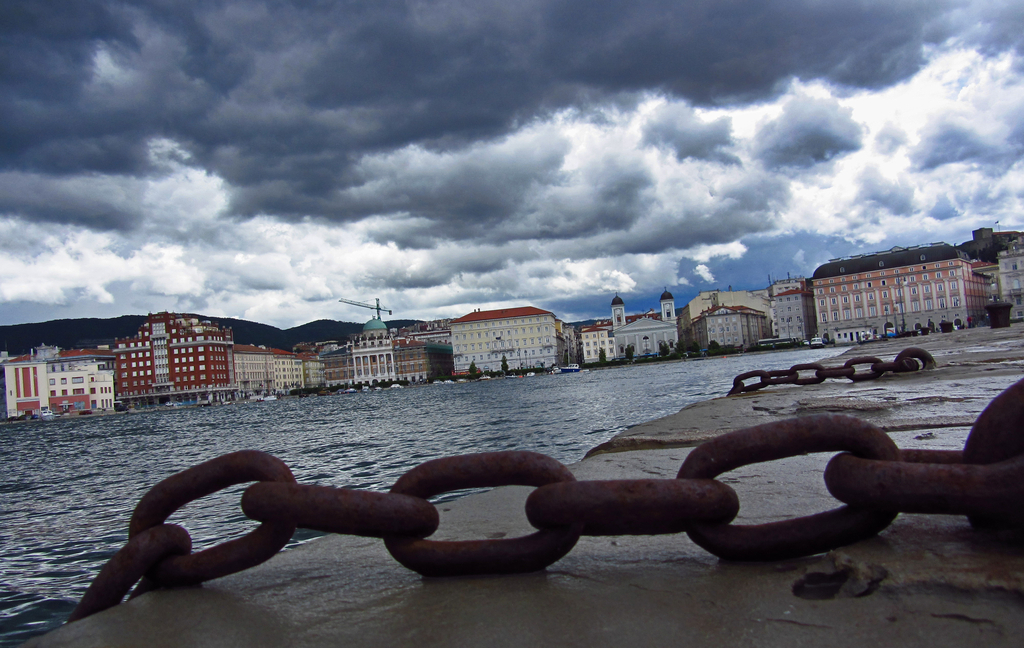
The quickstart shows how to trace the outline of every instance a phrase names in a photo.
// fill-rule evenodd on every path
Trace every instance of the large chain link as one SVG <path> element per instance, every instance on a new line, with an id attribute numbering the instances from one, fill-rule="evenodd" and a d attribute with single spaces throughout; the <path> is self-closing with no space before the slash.
<path id="1" fill-rule="evenodd" d="M 72 614 L 69 623 L 118 604 L 136 581 L 143 580 L 132 595 L 154 588 L 199 583 L 252 567 L 279 552 L 297 527 L 381 538 L 396 561 L 426 576 L 517 573 L 541 570 L 569 553 L 581 535 L 686 534 L 712 554 L 731 560 L 776 560 L 816 554 L 870 537 L 887 527 L 899 512 L 967 515 L 972 523 L 1024 529 L 1024 379 L 995 398 L 977 419 L 962 451 L 899 450 L 884 432 L 864 421 L 845 415 L 817 415 L 770 423 L 725 434 L 693 449 L 674 478 L 578 482 L 564 464 L 534 452 L 496 452 L 436 459 L 412 468 L 386 493 L 296 484 L 290 470 L 276 458 L 258 451 L 233 452 L 162 480 L 141 499 L 131 519 L 128 542 L 100 572 Z M 810 516 L 759 525 L 730 525 L 740 508 L 736 492 L 715 477 L 738 467 L 807 453 L 837 451 L 823 475 L 829 492 L 847 506 Z M 452 490 L 504 485 L 535 486 L 526 503 L 527 518 L 539 531 L 521 538 L 438 542 L 425 539 L 438 528 L 439 515 L 427 498 Z M 226 487 L 253 480 L 242 496 L 243 512 L 262 526 L 247 536 L 192 554 L 189 534 L 181 527 L 164 523 L 169 515 L 186 503 Z M 906 357 L 926 363 L 914 349 L 891 364 L 906 367 Z"/>
<path id="2" fill-rule="evenodd" d="M 935 368 L 935 362 L 930 353 L 920 348 L 912 347 L 900 352 L 892 362 L 885 362 L 876 357 L 857 357 L 847 360 L 842 367 L 826 367 L 819 363 L 807 363 L 794 365 L 788 369 L 767 371 L 763 370 L 755 370 L 740 374 L 734 378 L 733 386 L 727 395 L 732 396 L 762 389 L 769 386 L 785 384 L 802 385 L 819 384 L 830 378 L 841 378 L 857 381 L 877 379 L 888 372 L 900 373 Z M 747 385 L 746 381 L 757 377 L 758 382 Z M 801 376 L 799 372 L 813 372 L 813 375 Z M 867 366 L 865 370 L 857 371 L 859 366 Z"/>

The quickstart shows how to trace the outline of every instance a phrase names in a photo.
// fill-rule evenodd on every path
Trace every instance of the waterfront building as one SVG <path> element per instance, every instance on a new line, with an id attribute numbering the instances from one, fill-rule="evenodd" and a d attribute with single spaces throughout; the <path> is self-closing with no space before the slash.
<path id="1" fill-rule="evenodd" d="M 239 397 L 244 398 L 273 394 L 275 365 L 273 353 L 265 347 L 251 345 L 235 344 L 233 351 L 236 383 Z"/>
<path id="2" fill-rule="evenodd" d="M 558 365 L 558 351 L 554 313 L 530 306 L 482 311 L 478 310 L 451 321 L 454 361 L 454 374 L 468 373 L 471 363 L 480 371 L 497 371 L 501 369 L 501 361 L 504 356 L 510 369 L 527 368 L 548 368 Z"/>
<path id="3" fill-rule="evenodd" d="M 192 315 L 163 312 L 149 315 L 135 337 L 115 340 L 116 377 L 119 398 L 124 401 L 142 404 L 225 400 L 233 396 L 235 389 L 232 331 Z"/>
<path id="4" fill-rule="evenodd" d="M 768 289 L 733 291 L 730 285 L 726 291 L 719 290 L 701 291 L 685 306 L 680 310 L 677 319 L 680 338 L 687 344 L 695 340 L 694 335 L 696 330 L 692 325 L 693 321 L 701 314 L 721 306 L 741 306 L 767 314 L 771 309 L 771 300 Z M 771 329 L 765 332 L 765 337 L 775 337 Z"/>
<path id="5" fill-rule="evenodd" d="M 582 340 L 580 331 L 574 326 L 556 318 L 556 337 L 558 345 L 557 353 L 561 363 L 566 365 L 571 364 L 581 364 L 584 360 Z"/>
<path id="6" fill-rule="evenodd" d="M 658 354 L 664 344 L 670 351 L 674 350 L 679 338 L 673 295 L 665 289 L 660 298 L 660 312 L 649 311 L 645 313 L 626 316 L 624 300 L 616 294 L 611 303 L 612 317 L 612 329 L 608 335 L 613 341 L 613 353 L 608 359 L 626 357 L 628 348 L 632 347 L 635 356 Z"/>
<path id="7" fill-rule="evenodd" d="M 320 358 L 318 354 L 313 352 L 307 352 L 296 354 L 302 363 L 302 383 L 305 388 L 321 387 L 325 386 L 325 370 L 324 363 Z"/>
<path id="8" fill-rule="evenodd" d="M 297 354 L 276 348 L 269 349 L 273 358 L 273 373 L 272 388 L 275 393 L 285 394 L 294 389 L 303 388 L 303 363 Z"/>
<path id="9" fill-rule="evenodd" d="M 7 412 L 7 406 L 6 372 L 3 369 L 3 365 L 7 363 L 10 359 L 9 353 L 6 351 L 0 351 L 0 411 Z"/>
<path id="10" fill-rule="evenodd" d="M 350 337 L 351 355 L 354 372 L 353 383 L 374 385 L 382 381 L 393 381 L 397 379 L 393 348 L 394 336 L 381 319 L 373 318 L 364 325 L 363 331 Z"/>
<path id="11" fill-rule="evenodd" d="M 1024 319 L 1024 238 L 1018 237 L 1008 244 L 1007 250 L 998 252 L 998 294 L 1002 301 L 1012 304 L 1011 316 L 1015 319 Z"/>
<path id="12" fill-rule="evenodd" d="M 769 337 L 766 313 L 742 306 L 718 306 L 700 314 L 691 324 L 694 339 L 702 349 L 707 349 L 713 340 L 721 346 L 730 346 L 738 348 L 746 348 L 757 344 L 759 340 Z"/>
<path id="13" fill-rule="evenodd" d="M 439 376 L 451 376 L 454 372 L 452 349 L 450 345 L 432 342 L 426 342 L 419 340 L 397 339 L 394 346 L 395 361 L 397 378 L 412 383 L 422 383 Z"/>
<path id="14" fill-rule="evenodd" d="M 353 384 L 355 376 L 354 365 L 352 358 L 352 348 L 349 343 L 341 347 L 321 353 L 320 357 L 323 363 L 325 384 L 329 387 L 341 385 Z"/>
<path id="15" fill-rule="evenodd" d="M 452 345 L 451 332 L 451 318 L 446 318 L 423 322 L 418 322 L 410 326 L 402 328 L 398 332 L 398 336 L 405 339 L 445 345 Z"/>
<path id="16" fill-rule="evenodd" d="M 38 415 L 44 407 L 55 413 L 71 413 L 113 411 L 115 397 L 114 368 L 115 356 L 112 351 L 99 349 L 61 351 L 55 347 L 40 346 L 27 355 L 12 358 L 3 364 L 6 400 L 6 416 Z"/>
<path id="17" fill-rule="evenodd" d="M 583 349 L 583 362 L 591 363 L 600 361 L 601 351 L 605 351 L 605 359 L 615 358 L 614 339 L 611 335 L 611 320 L 590 325 L 583 326 L 580 333 Z"/>
<path id="18" fill-rule="evenodd" d="M 943 321 L 962 327 L 984 319 L 987 287 L 984 278 L 975 271 L 979 262 L 972 262 L 964 252 L 949 244 L 934 243 L 830 260 L 815 270 L 812 278 L 818 335 L 841 342 L 855 342 L 861 339 L 892 334 L 904 329 L 937 328 Z"/>
<path id="19" fill-rule="evenodd" d="M 808 340 L 813 336 L 816 322 L 813 295 L 808 288 L 806 279 L 801 276 L 773 282 L 768 289 L 770 304 L 770 326 L 773 337 Z"/>

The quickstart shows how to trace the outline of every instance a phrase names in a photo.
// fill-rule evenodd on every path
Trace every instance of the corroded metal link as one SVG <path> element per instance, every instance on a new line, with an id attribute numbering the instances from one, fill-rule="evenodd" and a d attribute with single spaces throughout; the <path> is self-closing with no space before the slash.
<path id="1" fill-rule="evenodd" d="M 792 366 L 792 370 L 798 374 L 794 384 L 802 386 L 804 385 L 819 384 L 825 381 L 825 377 L 818 377 L 817 372 L 825 369 L 825 367 L 819 363 L 804 363 Z M 815 372 L 813 376 L 805 377 L 800 377 L 798 373 L 802 371 L 811 371 Z"/>
<path id="2" fill-rule="evenodd" d="M 509 539 L 466 541 L 434 541 L 394 536 L 385 538 L 385 545 L 393 557 L 404 566 L 426 576 L 446 576 L 519 573 L 541 570 L 562 557 L 577 543 L 583 524 L 575 524 L 557 529 L 546 529 L 527 536 Z M 532 452 L 517 451 L 484 453 L 445 458 L 429 461 L 414 468 L 401 477 L 391 489 L 392 493 L 427 498 L 452 490 L 510 485 L 541 486 L 552 483 L 576 480 L 571 472 L 562 464 L 547 456 Z"/>
<path id="3" fill-rule="evenodd" d="M 934 369 L 936 365 L 934 358 L 928 351 L 917 347 L 909 347 L 900 352 L 895 358 L 895 362 L 899 363 L 907 359 L 916 360 L 919 364 L 921 369 Z M 916 363 L 914 369 L 905 369 L 908 371 L 918 370 L 918 367 Z"/>
<path id="4" fill-rule="evenodd" d="M 171 555 L 187 555 L 191 550 L 191 538 L 185 529 L 177 525 L 161 524 L 148 529 L 136 535 L 108 561 L 87 589 L 79 603 L 68 618 L 68 624 L 119 604 L 134 584 L 157 563 Z"/>
<path id="5" fill-rule="evenodd" d="M 526 515 L 531 524 L 539 528 L 561 527 L 576 523 L 583 523 L 583 535 L 649 535 L 684 532 L 691 521 L 700 520 L 727 523 L 735 517 L 739 507 L 737 495 L 730 486 L 715 480 L 688 480 L 642 479 L 554 483 L 538 488 L 527 498 Z"/>
<path id="6" fill-rule="evenodd" d="M 1024 510 L 1020 505 L 1024 495 L 1024 455 L 992 464 L 914 463 L 906 461 L 881 461 L 864 459 L 841 453 L 830 461 L 825 472 L 825 482 L 830 494 L 850 505 L 894 512 L 975 515 L 1024 529 Z M 916 458 L 928 457 L 904 454 Z"/>
<path id="7" fill-rule="evenodd" d="M 900 363 L 880 361 L 871 365 L 871 369 L 880 376 L 887 372 L 902 372 L 907 370 L 905 363 L 913 363 L 913 367 L 916 368 L 916 362 L 909 360 L 905 360 Z"/>
<path id="8" fill-rule="evenodd" d="M 793 368 L 785 370 L 776 370 L 768 371 L 770 378 L 768 385 L 794 384 L 798 377 L 797 373 Z"/>
<path id="9" fill-rule="evenodd" d="M 1024 453 L 1024 379 L 1011 386 L 995 398 L 981 413 L 973 426 L 964 446 L 964 462 L 971 464 L 989 464 L 1001 461 Z M 981 528 L 1004 526 L 1000 521 L 989 517 L 975 514 L 968 517 L 973 526 Z"/>
<path id="10" fill-rule="evenodd" d="M 284 520 L 295 523 L 298 527 L 326 532 L 375 537 L 394 535 L 424 538 L 436 531 L 440 519 L 435 507 L 424 499 L 405 495 L 320 486 L 275 482 L 259 482 L 247 488 L 241 500 L 242 511 L 252 519 L 261 521 Z"/>
<path id="11" fill-rule="evenodd" d="M 248 450 L 228 454 L 203 463 L 171 476 L 159 483 L 143 496 L 134 512 L 129 525 L 129 538 L 147 529 L 162 523 L 176 510 L 187 503 L 232 485 L 252 481 L 278 481 L 294 483 L 295 479 L 286 465 L 274 456 L 258 451 Z M 262 523 L 257 529 L 245 536 L 187 556 L 172 557 L 164 560 L 146 574 L 161 586 L 190 585 L 235 573 L 264 562 L 274 555 L 288 542 L 296 528 L 292 522 L 276 520 Z"/>
<path id="12" fill-rule="evenodd" d="M 899 450 L 893 441 L 877 427 L 868 422 L 847 415 L 833 414 L 821 414 L 768 423 L 730 432 L 702 444 L 691 451 L 678 471 L 677 478 L 712 479 L 725 472 L 742 466 L 814 452 L 848 451 L 860 456 L 894 461 L 899 459 Z"/>
<path id="13" fill-rule="evenodd" d="M 825 379 L 830 378 L 848 378 L 855 374 L 855 369 L 852 367 L 847 367 L 827 367 L 815 372 L 817 378 Z"/>
<path id="14" fill-rule="evenodd" d="M 843 367 L 835 367 L 827 368 L 819 363 L 797 364 L 787 370 L 776 370 L 770 371 L 756 370 L 741 374 L 734 379 L 733 386 L 727 395 L 731 396 L 758 390 L 771 385 L 786 384 L 804 385 L 819 384 L 829 378 L 847 378 L 854 381 L 874 379 L 882 376 L 887 372 L 894 372 L 898 373 L 934 368 L 935 362 L 931 354 L 921 348 L 911 347 L 900 352 L 892 362 L 886 362 L 874 357 L 859 357 L 848 360 Z M 870 365 L 870 372 L 856 372 L 857 365 Z M 814 377 L 799 377 L 799 371 L 815 371 Z M 759 378 L 759 382 L 745 386 L 745 381 L 752 378 Z"/>
<path id="15" fill-rule="evenodd" d="M 964 462 L 974 464 L 986 464 L 998 462 L 1024 453 L 1024 378 L 1000 393 L 982 412 L 972 427 L 964 446 Z"/>
<path id="16" fill-rule="evenodd" d="M 732 432 L 702 444 L 692 451 L 679 470 L 677 477 L 682 479 L 711 478 L 745 465 L 813 452 L 848 451 L 867 458 L 895 461 L 899 459 L 899 450 L 887 435 L 871 424 L 846 415 L 819 415 L 766 424 Z M 778 560 L 819 553 L 876 535 L 894 519 L 894 513 L 842 507 L 825 513 L 774 523 L 746 526 L 695 522 L 686 531 L 696 543 L 715 555 L 732 560 Z"/>
<path id="17" fill-rule="evenodd" d="M 897 515 L 896 513 L 843 506 L 832 510 L 796 519 L 756 525 L 715 524 L 694 522 L 686 532 L 696 544 L 720 558 L 739 561 L 766 561 L 787 560 L 822 553 L 873 537 L 890 525 Z"/>
<path id="18" fill-rule="evenodd" d="M 871 380 L 876 379 L 884 375 L 884 371 L 880 371 L 875 368 L 878 365 L 884 364 L 882 360 L 876 357 L 857 357 L 851 359 L 844 363 L 844 368 L 850 368 L 856 370 L 847 377 L 853 381 Z M 872 368 L 870 372 L 856 372 L 857 365 L 868 365 Z"/>
<path id="19" fill-rule="evenodd" d="M 905 462 L 920 463 L 945 464 L 959 464 L 963 463 L 963 451 L 956 450 L 914 449 L 900 449 L 900 460 Z"/>
<path id="20" fill-rule="evenodd" d="M 761 389 L 770 385 L 770 381 L 771 377 L 768 371 L 762 370 L 755 370 L 740 374 L 734 378 L 733 387 L 727 395 L 731 396 Z M 758 378 L 759 382 L 749 385 L 744 384 L 749 378 Z"/>

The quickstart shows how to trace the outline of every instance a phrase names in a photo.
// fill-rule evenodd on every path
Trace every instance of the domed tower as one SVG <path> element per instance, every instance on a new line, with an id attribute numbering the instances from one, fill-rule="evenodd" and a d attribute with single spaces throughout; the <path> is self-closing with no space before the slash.
<path id="1" fill-rule="evenodd" d="M 674 296 L 666 289 L 660 297 L 660 299 L 662 320 L 666 322 L 675 322 L 676 317 L 674 303 Z"/>
<path id="2" fill-rule="evenodd" d="M 625 310 L 624 301 L 616 294 L 611 303 L 612 315 L 612 325 L 613 329 L 626 325 L 625 316 Z"/>
<path id="3" fill-rule="evenodd" d="M 373 318 L 366 323 L 363 328 L 363 335 L 369 337 L 381 337 L 387 334 L 388 330 L 387 326 L 381 319 Z"/>

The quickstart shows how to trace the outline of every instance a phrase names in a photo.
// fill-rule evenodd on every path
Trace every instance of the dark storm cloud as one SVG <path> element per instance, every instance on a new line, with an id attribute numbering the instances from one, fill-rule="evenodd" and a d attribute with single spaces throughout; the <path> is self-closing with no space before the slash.
<path id="1" fill-rule="evenodd" d="M 944 195 L 938 197 L 932 208 L 928 210 L 927 215 L 937 220 L 946 220 L 958 217 L 962 214 L 953 203 L 948 196 Z"/>
<path id="2" fill-rule="evenodd" d="M 444 285 L 459 277 L 481 275 L 498 271 L 517 261 L 523 260 L 523 255 L 531 256 L 528 251 L 517 249 L 513 246 L 504 248 L 499 252 L 492 248 L 455 249 L 444 255 L 431 255 L 431 261 L 413 268 L 400 264 L 382 264 L 378 267 L 368 268 L 362 279 L 365 287 L 392 290 L 407 290 L 431 288 Z"/>
<path id="3" fill-rule="evenodd" d="M 76 224 L 96 230 L 133 230 L 141 224 L 141 188 L 131 179 L 96 178 L 92 179 L 70 178 L 56 178 L 24 173 L 0 173 L 0 214 L 12 215 L 32 221 L 53 223 L 65 225 Z"/>
<path id="4" fill-rule="evenodd" d="M 611 153 L 589 161 L 582 168 L 571 173 L 560 170 L 568 144 L 552 134 L 486 147 L 465 153 L 437 155 L 418 148 L 364 161 L 356 170 L 366 178 L 361 185 L 346 190 L 345 201 L 369 216 L 376 208 L 396 215 L 368 226 L 373 241 L 394 243 L 402 248 L 431 248 L 441 239 L 493 243 L 518 240 L 575 238 L 603 231 L 626 231 L 649 208 L 651 199 L 647 191 L 654 182 L 646 170 Z"/>
<path id="5" fill-rule="evenodd" d="M 739 164 L 739 158 L 724 150 L 732 144 L 731 127 L 731 120 L 725 117 L 706 123 L 697 117 L 692 109 L 686 106 L 674 105 L 661 108 L 648 122 L 643 130 L 643 143 L 656 146 L 668 146 L 680 161 L 689 158 L 708 160 L 731 164 Z"/>
<path id="6" fill-rule="evenodd" d="M 796 98 L 787 102 L 780 117 L 763 125 L 755 136 L 754 154 L 770 168 L 806 168 L 829 161 L 843 154 L 858 150 L 861 146 L 862 128 L 851 117 L 852 109 L 841 107 L 837 101 L 829 99 Z"/>
<path id="7" fill-rule="evenodd" d="M 905 216 L 911 214 L 914 209 L 914 190 L 910 184 L 897 181 L 893 182 L 887 179 L 874 168 L 870 168 L 863 173 L 860 178 L 860 186 L 857 197 L 859 202 L 883 208 L 893 215 Z"/>
<path id="8" fill-rule="evenodd" d="M 566 249 L 558 248 L 561 256 L 580 258 L 597 255 L 648 254 L 695 248 L 702 245 L 721 244 L 739 240 L 749 235 L 767 231 L 774 227 L 777 214 L 784 209 L 789 197 L 789 187 L 787 181 L 765 174 L 749 173 L 732 183 L 719 188 L 711 205 L 681 213 L 663 214 L 642 219 L 627 231 L 606 233 L 569 244 Z"/>
<path id="9" fill-rule="evenodd" d="M 361 182 L 356 165 L 364 155 L 386 153 L 414 144 L 435 150 L 458 150 L 480 139 L 496 138 L 536 118 L 572 105 L 600 104 L 624 93 L 655 90 L 700 105 L 761 99 L 775 95 L 792 77 L 819 78 L 856 87 L 878 88 L 909 77 L 922 66 L 922 43 L 945 38 L 950 27 L 939 20 L 944 5 L 932 2 L 854 3 L 655 0 L 641 3 L 552 1 L 420 3 L 394 0 L 316 4 L 304 2 L 82 2 L 5 4 L 0 56 L 6 63 L 0 84 L 0 169 L 64 175 L 104 173 L 151 174 L 145 144 L 157 136 L 174 140 L 191 151 L 195 163 L 225 179 L 236 192 L 231 209 L 243 216 L 267 212 L 293 218 L 310 215 L 350 221 L 369 211 L 386 212 L 394 197 L 375 205 L 365 199 L 354 201 L 345 191 Z M 509 216 L 508 201 L 449 184 L 443 193 L 426 189 L 409 197 L 413 213 L 442 212 L 465 189 L 464 210 Z M 652 133 L 684 156 L 725 156 L 725 124 L 712 124 L 708 130 Z M 850 150 L 851 139 L 828 140 L 796 152 L 776 145 L 768 150 L 783 163 Z M 87 210 L 80 216 L 87 224 L 96 220 Z"/>
<path id="10" fill-rule="evenodd" d="M 1006 158 L 1004 147 L 992 144 L 972 129 L 957 124 L 939 123 L 930 126 L 923 131 L 920 143 L 911 152 L 911 158 L 921 170 L 931 170 L 947 164 L 963 162 L 973 162 L 985 165 L 996 165 Z"/>

